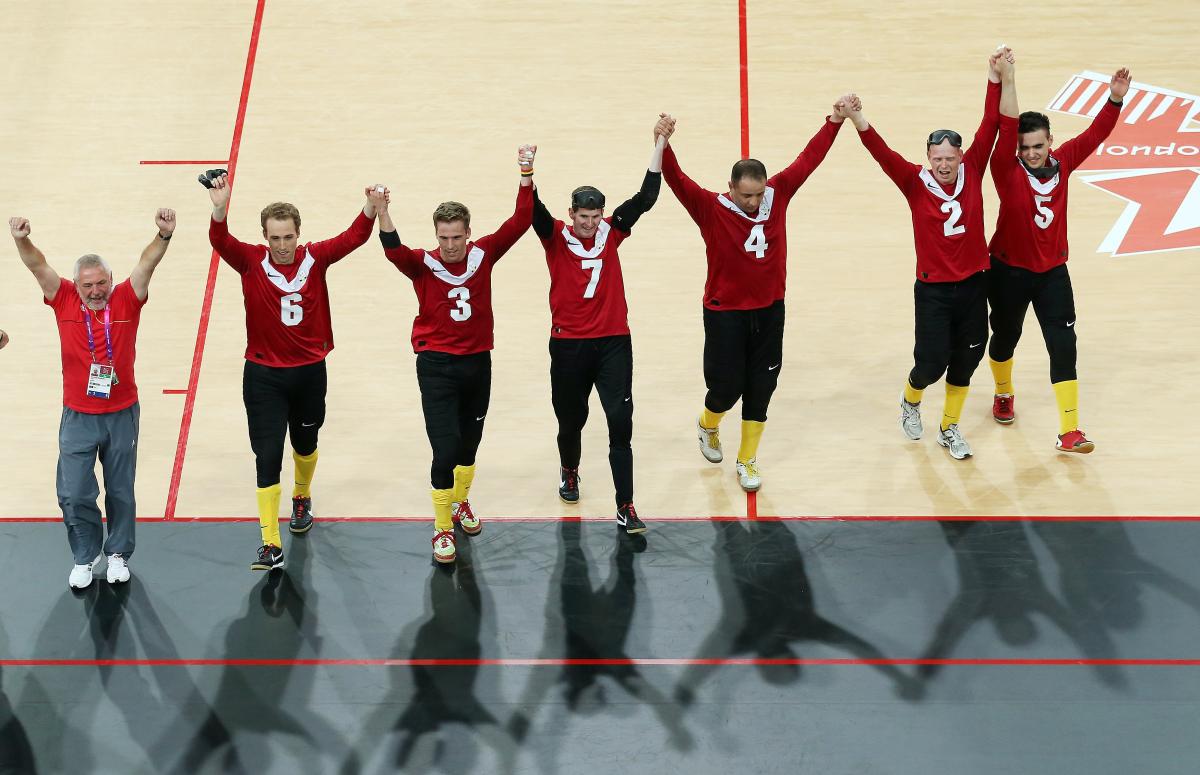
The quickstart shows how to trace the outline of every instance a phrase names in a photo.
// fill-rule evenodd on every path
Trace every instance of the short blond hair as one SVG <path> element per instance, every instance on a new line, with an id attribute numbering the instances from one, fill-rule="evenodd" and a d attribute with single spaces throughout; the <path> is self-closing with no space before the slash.
<path id="1" fill-rule="evenodd" d="M 461 220 L 466 228 L 470 228 L 470 213 L 467 207 L 461 203 L 453 201 L 447 201 L 438 205 L 433 214 L 433 220 L 435 227 L 439 223 L 449 223 Z"/>
<path id="2" fill-rule="evenodd" d="M 268 220 L 292 220 L 297 231 L 299 230 L 301 223 L 300 215 L 298 210 L 293 204 L 284 202 L 274 202 L 262 209 L 260 219 L 263 230 Z"/>

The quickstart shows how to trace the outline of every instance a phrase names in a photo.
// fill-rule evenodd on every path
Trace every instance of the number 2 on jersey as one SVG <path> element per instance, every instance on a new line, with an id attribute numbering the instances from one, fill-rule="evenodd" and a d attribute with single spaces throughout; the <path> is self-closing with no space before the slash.
<path id="1" fill-rule="evenodd" d="M 457 322 L 463 322 L 469 319 L 472 313 L 472 309 L 468 301 L 470 297 L 470 292 L 468 288 L 464 286 L 459 286 L 450 290 L 447 297 L 455 300 L 456 307 L 450 310 L 450 315 L 451 319 Z"/>
<path id="2" fill-rule="evenodd" d="M 948 219 L 943 223 L 944 231 L 944 235 L 948 237 L 964 233 L 966 229 L 965 225 L 958 224 L 962 214 L 961 206 L 957 200 L 951 200 L 943 203 L 940 207 L 941 211 L 948 214 Z"/>
<path id="3" fill-rule="evenodd" d="M 298 325 L 303 320 L 303 309 L 299 304 L 302 300 L 302 295 L 299 293 L 291 293 L 281 297 L 280 301 L 281 307 L 281 320 L 284 325 L 289 327 Z"/>
<path id="4" fill-rule="evenodd" d="M 744 244 L 744 248 L 747 252 L 754 253 L 757 259 L 762 260 L 768 247 L 763 224 L 756 224 L 752 227 L 747 240 Z"/>
<path id="5" fill-rule="evenodd" d="M 582 297 L 589 300 L 594 297 L 599 280 L 603 265 L 603 259 L 587 259 L 581 261 L 581 268 L 590 271 L 591 275 L 587 286 Z"/>

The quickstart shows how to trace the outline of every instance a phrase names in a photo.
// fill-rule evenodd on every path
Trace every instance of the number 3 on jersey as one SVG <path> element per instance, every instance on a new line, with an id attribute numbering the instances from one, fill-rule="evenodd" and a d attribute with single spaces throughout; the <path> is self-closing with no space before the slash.
<path id="1" fill-rule="evenodd" d="M 763 260 L 768 247 L 763 224 L 755 224 L 750 231 L 748 238 L 744 244 L 744 249 L 749 253 L 754 253 L 756 259 Z"/>
<path id="2" fill-rule="evenodd" d="M 455 300 L 456 307 L 450 310 L 450 318 L 456 322 L 463 322 L 469 319 L 472 313 L 472 308 L 468 302 L 470 297 L 470 292 L 468 288 L 464 286 L 459 286 L 450 290 L 447 298 Z"/>

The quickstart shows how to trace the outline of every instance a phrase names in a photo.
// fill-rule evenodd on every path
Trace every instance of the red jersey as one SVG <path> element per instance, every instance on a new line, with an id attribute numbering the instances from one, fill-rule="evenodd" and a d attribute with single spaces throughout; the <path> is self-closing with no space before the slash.
<path id="1" fill-rule="evenodd" d="M 241 275 L 247 330 L 246 360 L 272 367 L 294 367 L 322 361 L 334 347 L 326 277 L 327 268 L 365 243 L 370 236 L 373 220 L 361 212 L 345 232 L 331 239 L 297 246 L 292 264 L 282 265 L 274 262 L 267 246 L 242 243 L 231 236 L 226 221 L 210 221 L 209 241 L 224 261 Z"/>
<path id="2" fill-rule="evenodd" d="M 440 249 L 429 251 L 414 250 L 404 246 L 384 248 L 385 257 L 412 280 L 419 304 L 418 314 L 413 323 L 412 342 L 414 353 L 429 350 L 458 355 L 468 355 L 492 350 L 494 345 L 493 316 L 491 301 L 491 274 L 493 266 L 519 239 L 531 224 L 533 203 L 533 186 L 520 186 L 517 197 L 515 212 L 495 233 L 468 243 L 465 261 L 449 264 L 441 262 Z"/>
<path id="3" fill-rule="evenodd" d="M 1000 84 L 989 82 L 983 119 L 968 150 L 964 154 L 956 183 L 943 187 L 927 168 L 909 162 L 889 147 L 872 126 L 859 134 L 860 139 L 885 172 L 903 193 L 910 205 L 916 254 L 916 277 L 924 282 L 957 282 L 989 267 L 990 263 L 984 229 L 982 181 L 997 133 L 999 118 Z"/>
<path id="4" fill-rule="evenodd" d="M 1017 118 L 1002 117 L 997 151 L 991 161 L 991 174 L 1001 201 L 996 231 L 989 246 L 992 255 L 1007 264 L 1043 273 L 1068 261 L 1067 218 L 1068 176 L 1111 134 L 1119 117 L 1121 106 L 1108 100 L 1086 131 L 1050 153 L 1047 166 L 1057 162 L 1057 172 L 1047 179 L 1040 179 L 1031 173 L 1014 153 L 1019 143 Z"/>
<path id="5" fill-rule="evenodd" d="M 663 155 L 662 168 L 664 178 L 700 230 L 705 244 L 708 268 L 703 301 L 705 307 L 714 310 L 740 310 L 765 308 L 784 297 L 786 281 L 786 208 L 797 190 L 825 158 L 842 124 L 833 122 L 827 117 L 822 127 L 790 166 L 768 179 L 760 207 L 754 215 L 745 214 L 728 196 L 703 189 L 682 172 L 671 146 L 667 145 Z"/>
<path id="6" fill-rule="evenodd" d="M 108 365 L 104 312 L 86 309 L 73 282 L 60 277 L 60 284 L 53 301 L 43 298 L 45 304 L 53 308 L 59 331 L 63 377 L 63 402 L 66 407 L 81 413 L 98 414 L 118 412 L 136 403 L 138 399 L 134 364 L 136 355 L 135 346 L 141 310 L 146 301 L 138 299 L 130 283 L 126 281 L 114 285 L 107 303 L 113 355 L 112 363 L 117 379 L 107 399 L 87 396 L 88 380 L 94 353 L 95 362 Z M 86 325 L 91 327 L 94 351 L 89 349 Z"/>
<path id="7" fill-rule="evenodd" d="M 600 221 L 596 234 L 588 239 L 579 238 L 565 222 L 555 219 L 552 234 L 542 241 L 551 278 L 549 298 L 552 316 L 551 337 L 569 339 L 629 335 L 628 314 L 618 248 L 629 234 L 612 226 L 612 217 Z"/>

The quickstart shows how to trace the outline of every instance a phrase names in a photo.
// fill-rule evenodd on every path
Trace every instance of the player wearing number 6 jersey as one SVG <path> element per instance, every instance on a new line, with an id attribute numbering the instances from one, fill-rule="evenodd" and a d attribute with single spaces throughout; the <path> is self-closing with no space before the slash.
<path id="1" fill-rule="evenodd" d="M 996 384 L 993 405 L 993 418 L 1003 425 L 1015 421 L 1015 393 L 1012 383 L 1013 357 L 1027 311 L 1032 302 L 1050 358 L 1050 378 L 1061 418 L 1057 449 L 1065 452 L 1090 453 L 1095 447 L 1079 428 L 1075 309 L 1071 282 L 1067 267 L 1068 251 L 1066 218 L 1069 176 L 1114 129 L 1130 82 L 1130 72 L 1122 68 L 1111 77 L 1109 98 L 1084 133 L 1054 150 L 1048 117 L 1038 112 L 1024 112 L 1017 118 L 1002 117 L 997 150 L 991 161 L 992 177 L 1001 200 L 995 236 L 990 243 L 991 271 L 989 279 L 992 337 L 989 347 L 990 363 Z"/>
<path id="2" fill-rule="evenodd" d="M 521 176 L 514 214 L 494 233 L 472 242 L 469 209 L 457 202 L 443 202 L 432 214 L 439 248 L 430 251 L 414 250 L 401 244 L 382 192 L 368 194 L 379 211 L 380 238 L 386 258 L 413 282 L 419 305 L 411 334 L 426 429 L 432 449 L 431 481 L 434 516 L 433 558 L 441 564 L 456 560 L 455 519 L 467 535 L 477 535 L 483 527 L 467 501 L 475 473 L 475 461 L 490 400 L 493 321 L 491 298 L 491 273 L 496 262 L 512 247 L 530 226 L 533 207 L 532 175 L 536 146 L 522 146 L 517 153 Z"/>
<path id="3" fill-rule="evenodd" d="M 211 170 L 200 176 L 214 206 L 208 235 L 214 250 L 240 275 L 246 314 L 247 340 L 243 378 L 243 398 L 247 413 L 250 439 L 256 461 L 257 499 L 262 544 L 251 569 L 268 571 L 285 565 L 279 526 L 280 481 L 285 435 L 290 437 L 295 468 L 290 531 L 295 534 L 306 533 L 312 527 L 311 484 L 316 465 L 318 432 L 325 418 L 326 373 L 325 358 L 333 348 L 328 292 L 325 279 L 328 268 L 368 241 L 376 208 L 368 201 L 349 228 L 332 239 L 299 245 L 300 214 L 292 204 L 276 202 L 261 210 L 260 220 L 267 245 L 252 245 L 238 241 L 230 234 L 226 220 L 231 187 L 225 170 Z"/>
<path id="4" fill-rule="evenodd" d="M 990 57 L 984 115 L 968 151 L 962 152 L 962 136 L 951 130 L 935 130 L 927 140 L 928 169 L 909 162 L 891 149 L 864 117 L 857 95 L 846 101 L 841 109 L 855 124 L 861 141 L 907 200 L 911 210 L 916 254 L 914 365 L 905 384 L 901 403 L 901 429 L 909 439 L 920 440 L 923 430 L 919 407 L 924 389 L 946 374 L 945 406 L 937 441 L 956 459 L 964 459 L 973 453 L 957 426 L 972 375 L 982 359 L 987 336 L 986 273 L 988 258 L 983 222 L 982 180 L 996 136 L 1000 112 L 1015 117 L 1016 101 L 1012 84 L 1012 53 L 1005 50 Z"/>
<path id="5" fill-rule="evenodd" d="M 659 137 L 640 190 L 614 210 L 612 217 L 604 218 L 605 197 L 598 189 L 585 185 L 572 192 L 568 223 L 555 219 L 534 192 L 533 229 L 542 242 L 551 279 L 549 298 L 552 318 L 550 341 L 552 402 L 559 425 L 557 440 L 560 454 L 559 495 L 567 504 L 579 500 L 578 470 L 581 454 L 581 433 L 588 416 L 588 402 L 593 386 L 599 394 L 609 427 L 609 461 L 615 488 L 618 525 L 631 535 L 647 530 L 633 506 L 632 401 L 632 346 L 618 249 L 642 214 L 656 203 L 661 183 L 661 160 L 665 137 Z"/>
<path id="6" fill-rule="evenodd" d="M 697 428 L 700 450 L 706 459 L 717 464 L 724 458 L 717 429 L 723 416 L 740 398 L 742 402 L 742 432 L 736 467 L 739 483 L 748 492 L 759 490 L 762 481 L 756 462 L 757 449 L 767 416 L 768 405 L 781 372 L 786 268 L 786 208 L 798 189 L 822 162 L 841 128 L 844 116 L 836 112 L 828 117 L 797 158 L 786 168 L 769 179 L 764 165 L 756 159 L 742 159 L 733 166 L 727 194 L 704 190 L 683 173 L 670 144 L 663 155 L 663 177 L 698 227 L 705 244 L 708 270 L 703 299 L 704 343 L 703 365 L 707 392 Z M 675 122 L 664 115 L 655 133 L 669 137 Z"/>

